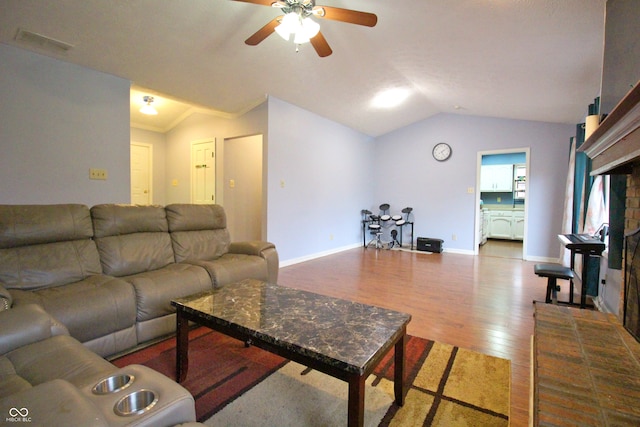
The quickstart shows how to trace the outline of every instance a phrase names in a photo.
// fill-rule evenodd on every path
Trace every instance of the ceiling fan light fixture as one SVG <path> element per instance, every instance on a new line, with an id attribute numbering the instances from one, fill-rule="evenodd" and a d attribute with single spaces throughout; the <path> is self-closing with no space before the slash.
<path id="1" fill-rule="evenodd" d="M 285 40 L 289 41 L 292 34 L 294 37 L 293 43 L 297 44 L 309 43 L 310 39 L 316 36 L 320 29 L 320 25 L 312 19 L 308 17 L 302 17 L 298 12 L 288 12 L 282 19 L 279 25 L 274 30 Z"/>
<path id="2" fill-rule="evenodd" d="M 154 101 L 154 97 L 152 96 L 144 96 L 142 100 L 146 103 L 140 110 L 141 113 L 149 115 L 157 115 L 158 113 L 156 109 L 151 105 Z"/>
<path id="3" fill-rule="evenodd" d="M 314 37 L 319 33 L 320 29 L 320 25 L 310 17 L 308 17 L 303 19 L 302 25 L 303 31 L 304 31 L 306 36 L 310 39 Z"/>
<path id="4" fill-rule="evenodd" d="M 302 26 L 300 21 L 300 17 L 297 13 L 293 12 L 289 12 L 284 16 L 275 30 L 283 39 L 289 41 L 291 34 L 296 34 Z"/>

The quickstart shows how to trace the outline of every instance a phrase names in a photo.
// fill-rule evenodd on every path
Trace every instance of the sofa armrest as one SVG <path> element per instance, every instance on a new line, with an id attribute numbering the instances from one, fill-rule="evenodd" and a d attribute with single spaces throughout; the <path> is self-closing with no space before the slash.
<path id="1" fill-rule="evenodd" d="M 68 335 L 68 331 L 65 326 L 48 314 L 41 306 L 34 304 L 29 304 L 21 306 L 17 306 L 8 310 L 0 311 L 0 356 L 20 347 L 49 338 L 55 335 Z"/>
<path id="2" fill-rule="evenodd" d="M 0 311 L 9 310 L 7 309 L 11 308 L 13 302 L 12 297 L 9 291 L 1 284 L 0 285 Z"/>
<path id="3" fill-rule="evenodd" d="M 230 244 L 229 253 L 241 254 L 259 256 L 266 260 L 268 272 L 268 281 L 271 283 L 277 283 L 279 268 L 279 258 L 278 253 L 274 244 L 266 241 L 247 241 L 243 242 L 233 242 Z"/>
<path id="4" fill-rule="evenodd" d="M 14 425 L 63 426 L 73 425 L 80 426 L 109 426 L 107 420 L 92 400 L 82 393 L 75 386 L 64 380 L 57 379 L 39 384 L 33 387 L 8 396 L 0 401 L 0 413 L 3 419 L 6 417 L 7 425 L 16 424 Z"/>
<path id="5" fill-rule="evenodd" d="M 229 250 L 230 253 L 250 255 L 261 256 L 263 257 L 263 252 L 267 249 L 274 248 L 275 250 L 275 245 L 269 242 L 261 241 L 246 241 L 242 242 L 231 242 Z"/>

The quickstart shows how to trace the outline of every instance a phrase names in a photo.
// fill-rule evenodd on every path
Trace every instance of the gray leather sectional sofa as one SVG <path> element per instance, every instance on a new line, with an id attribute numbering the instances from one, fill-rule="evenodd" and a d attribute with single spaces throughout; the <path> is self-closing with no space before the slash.
<path id="1" fill-rule="evenodd" d="M 177 204 L 166 206 L 97 205 L 91 208 L 77 204 L 59 205 L 0 205 L 0 418 L 8 417 L 11 409 L 19 416 L 22 409 L 38 412 L 64 408 L 68 403 L 77 408 L 79 421 L 84 416 L 98 420 L 94 425 L 170 425 L 194 420 L 193 399 L 181 386 L 160 374 L 141 366 L 132 366 L 119 370 L 104 359 L 175 332 L 175 315 L 169 302 L 173 299 L 252 277 L 277 283 L 278 257 L 274 244 L 259 241 L 231 243 L 222 206 Z M 162 398 L 149 412 L 133 417 L 114 415 L 114 398 L 147 386 L 154 387 Z M 101 379 L 122 374 L 137 377 L 132 386 L 105 397 L 97 395 L 90 390 Z"/>

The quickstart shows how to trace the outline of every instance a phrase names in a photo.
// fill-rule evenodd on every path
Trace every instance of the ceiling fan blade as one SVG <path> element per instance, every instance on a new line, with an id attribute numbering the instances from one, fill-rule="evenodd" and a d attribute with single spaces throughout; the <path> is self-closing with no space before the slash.
<path id="1" fill-rule="evenodd" d="M 317 35 L 310 39 L 310 42 L 320 57 L 326 57 L 332 54 L 332 50 L 324 37 L 320 31 Z"/>
<path id="2" fill-rule="evenodd" d="M 377 17 L 375 14 L 347 9 L 338 8 L 326 6 L 316 6 L 313 11 L 315 15 L 326 19 L 333 20 L 360 25 L 371 27 L 375 26 L 377 22 Z"/>
<path id="3" fill-rule="evenodd" d="M 273 0 L 233 0 L 231 1 L 243 2 L 261 5 L 268 6 L 270 6 L 277 1 Z"/>
<path id="4" fill-rule="evenodd" d="M 248 45 L 255 46 L 265 39 L 274 32 L 276 27 L 280 24 L 279 20 L 283 17 L 281 16 L 275 18 L 260 29 L 246 40 L 244 41 Z"/>

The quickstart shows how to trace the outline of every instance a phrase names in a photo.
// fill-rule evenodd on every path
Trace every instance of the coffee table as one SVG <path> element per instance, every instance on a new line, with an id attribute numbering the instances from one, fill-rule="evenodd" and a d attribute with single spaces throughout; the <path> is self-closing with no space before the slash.
<path id="1" fill-rule="evenodd" d="M 348 426 L 364 426 L 364 410 L 365 380 L 388 352 L 394 347 L 394 397 L 397 405 L 403 405 L 405 396 L 404 377 L 406 326 L 412 318 L 409 314 L 335 298 L 255 280 L 249 279 L 213 290 L 178 299 L 171 302 L 177 312 L 177 344 L 176 375 L 178 383 L 184 381 L 188 370 L 188 341 L 189 321 L 202 325 L 347 382 L 348 386 Z"/>

